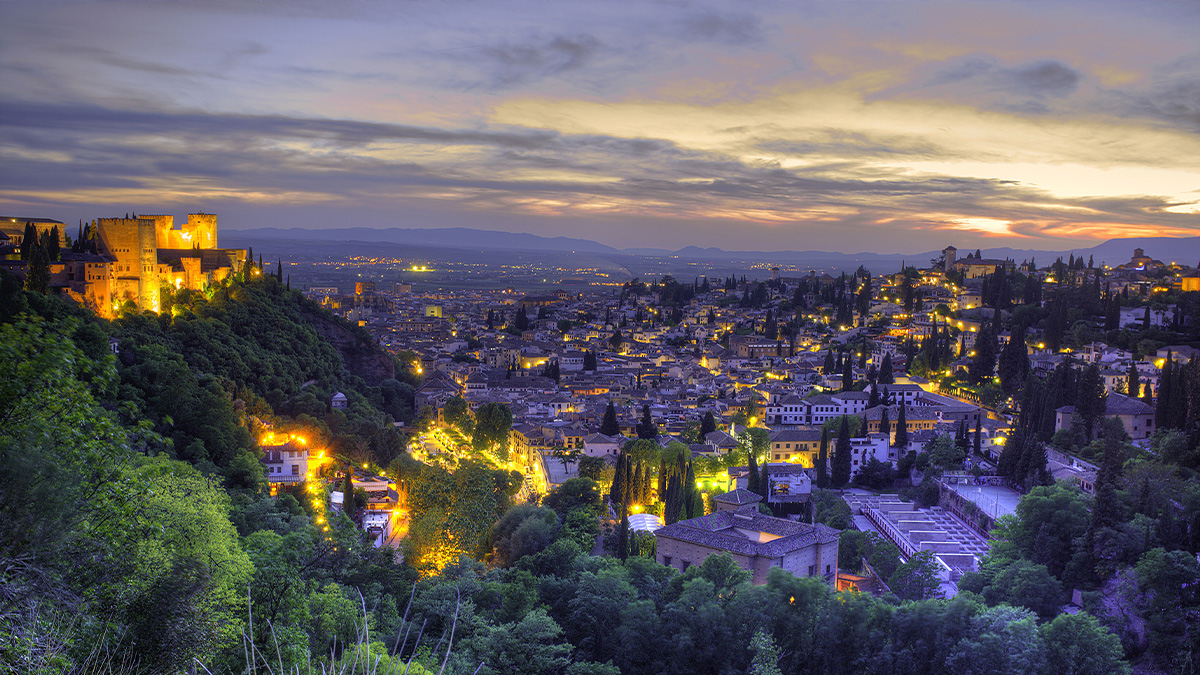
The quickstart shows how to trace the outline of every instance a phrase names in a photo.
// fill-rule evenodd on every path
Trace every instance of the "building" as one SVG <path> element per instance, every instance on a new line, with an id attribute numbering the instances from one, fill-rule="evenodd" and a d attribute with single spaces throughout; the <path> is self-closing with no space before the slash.
<path id="1" fill-rule="evenodd" d="M 1148 438 L 1154 433 L 1155 411 L 1153 407 L 1138 399 L 1129 397 L 1118 393 L 1109 393 L 1106 400 L 1105 418 L 1118 418 L 1124 426 L 1131 439 L 1136 440 Z M 1056 423 L 1055 430 L 1069 429 L 1072 425 L 1075 412 L 1075 406 L 1064 406 L 1056 410 Z"/>
<path id="2" fill-rule="evenodd" d="M 808 428 L 810 429 L 783 430 L 772 433 L 770 439 L 770 460 L 774 462 L 795 462 L 807 467 L 813 467 L 819 450 L 822 433 L 821 428 Z"/>
<path id="3" fill-rule="evenodd" d="M 261 446 L 264 452 L 262 461 L 266 470 L 266 477 L 273 490 L 280 484 L 297 484 L 306 481 L 308 473 L 309 452 L 307 447 L 297 439 L 292 439 L 284 436 L 287 440 L 282 443 L 274 444 L 275 438 L 270 438 Z"/>
<path id="4" fill-rule="evenodd" d="M 67 295 L 106 318 L 112 318 L 124 303 L 131 302 L 140 310 L 158 312 L 161 306 L 160 288 L 201 290 L 207 285 L 219 282 L 241 270 L 247 259 L 246 249 L 217 249 L 217 218 L 216 214 L 192 213 L 179 229 L 175 229 L 173 215 L 134 215 L 121 218 L 100 218 L 82 227 L 81 240 L 75 250 L 63 247 L 59 260 L 51 263 L 51 286 L 62 288 Z M 41 219 L 8 219 L 18 221 L 32 220 L 39 228 L 44 224 L 58 222 Z"/>
<path id="5" fill-rule="evenodd" d="M 771 568 L 779 568 L 799 577 L 820 577 L 832 586 L 836 582 L 839 532 L 822 524 L 811 525 L 758 513 L 756 503 L 747 503 L 734 510 L 720 510 L 709 515 L 673 523 L 655 531 L 657 546 L 656 559 L 662 564 L 682 571 L 693 565 L 699 565 L 710 555 L 728 553 L 740 567 L 750 572 L 752 583 L 759 585 L 765 584 Z"/>

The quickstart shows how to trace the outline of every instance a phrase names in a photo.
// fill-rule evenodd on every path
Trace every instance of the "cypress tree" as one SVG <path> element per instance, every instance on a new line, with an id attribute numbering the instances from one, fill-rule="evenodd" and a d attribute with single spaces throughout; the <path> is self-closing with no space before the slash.
<path id="1" fill-rule="evenodd" d="M 627 560 L 629 553 L 629 522 L 625 507 L 621 507 L 621 522 L 618 530 L 617 555 L 622 562 Z"/>
<path id="2" fill-rule="evenodd" d="M 1171 426 L 1170 419 L 1171 398 L 1174 389 L 1172 381 L 1173 371 L 1173 362 L 1170 351 L 1162 368 L 1158 384 L 1155 414 L 1155 420 L 1156 428 L 1160 429 Z"/>
<path id="3" fill-rule="evenodd" d="M 760 475 L 754 449 L 748 446 L 747 449 L 748 463 L 747 486 L 748 490 L 757 494 L 762 494 L 760 490 Z"/>
<path id="4" fill-rule="evenodd" d="M 642 499 L 643 465 L 639 462 L 637 462 L 630 482 L 629 499 L 630 503 L 644 503 Z"/>
<path id="5" fill-rule="evenodd" d="M 890 442 L 891 426 L 888 409 L 886 406 L 882 409 L 879 429 L 881 433 L 888 435 Z"/>
<path id="6" fill-rule="evenodd" d="M 879 387 L 876 385 L 872 385 L 867 404 L 867 408 L 873 408 L 880 405 L 880 400 Z"/>
<path id="7" fill-rule="evenodd" d="M 894 369 L 890 353 L 885 353 L 879 372 L 879 384 L 894 384 Z"/>
<path id="8" fill-rule="evenodd" d="M 642 419 L 637 426 L 637 434 L 640 439 L 655 439 L 658 434 L 657 426 L 653 422 L 650 412 L 650 408 L 648 404 L 643 404 Z"/>
<path id="9" fill-rule="evenodd" d="M 38 241 L 35 234 L 33 247 L 30 247 L 30 256 L 28 260 L 25 287 L 29 291 L 43 294 L 48 292 L 50 280 L 49 255 L 46 250 Z M 22 250 L 26 248 L 23 243 Z"/>
<path id="10" fill-rule="evenodd" d="M 1169 425 L 1174 428 L 1181 429 L 1189 428 L 1189 401 L 1191 397 L 1188 386 L 1195 380 L 1194 373 L 1195 366 L 1182 366 L 1174 363 L 1172 370 L 1171 394 L 1168 411 Z"/>
<path id="11" fill-rule="evenodd" d="M 906 407 L 902 399 L 899 408 L 899 412 L 894 443 L 897 448 L 906 448 L 908 444 L 908 435 L 906 415 Z"/>
<path id="12" fill-rule="evenodd" d="M 981 416 L 976 421 L 973 449 L 976 456 L 982 456 L 981 449 L 982 444 L 981 433 Z"/>
<path id="13" fill-rule="evenodd" d="M 615 436 L 620 434 L 620 427 L 618 422 L 614 404 L 610 400 L 607 406 L 605 412 L 599 432 L 604 435 L 611 436 Z"/>
<path id="14" fill-rule="evenodd" d="M 997 370 L 1000 378 L 1002 389 L 1006 395 L 1012 396 L 1019 392 L 1029 370 L 1029 361 L 1025 343 L 1025 329 L 1024 325 L 1018 325 L 1014 329 L 1008 342 L 1001 351 Z"/>
<path id="15" fill-rule="evenodd" d="M 849 482 L 851 470 L 851 459 L 850 432 L 847 417 L 843 415 L 834 452 L 831 475 L 831 483 L 836 488 L 842 488 Z"/>
<path id="16" fill-rule="evenodd" d="M 60 260 L 60 235 L 56 224 L 42 241 L 44 247 L 45 247 L 48 259 L 51 262 Z"/>
<path id="17" fill-rule="evenodd" d="M 281 282 L 283 281 L 283 276 L 281 259 L 277 259 L 277 264 L 276 279 Z"/>
<path id="18" fill-rule="evenodd" d="M 666 498 L 664 502 L 664 520 L 667 525 L 680 521 L 682 493 L 681 479 L 678 474 L 673 474 L 670 478 L 667 485 Z"/>
<path id="19" fill-rule="evenodd" d="M 828 468 L 828 431 L 823 428 L 818 457 L 816 462 L 817 478 L 817 487 L 821 489 L 827 488 L 829 483 Z"/>
<path id="20" fill-rule="evenodd" d="M 1091 364 L 1083 370 L 1078 383 L 1078 389 L 1075 403 L 1076 411 L 1084 425 L 1086 441 L 1090 442 L 1093 438 L 1096 424 L 1104 415 L 1107 397 L 1102 378 L 1097 364 Z"/>
<path id="21" fill-rule="evenodd" d="M 842 389 L 849 392 L 852 388 L 853 382 L 853 365 L 852 360 L 848 355 L 843 364 L 842 379 Z"/>
<path id="22" fill-rule="evenodd" d="M 652 503 L 654 497 L 652 485 L 652 471 L 650 465 L 645 465 L 643 473 L 640 488 L 640 503 L 647 505 Z"/>
<path id="23" fill-rule="evenodd" d="M 627 490 L 625 476 L 626 476 L 627 456 L 623 451 L 618 456 L 617 462 L 615 467 L 614 476 L 610 491 L 610 499 L 617 504 L 624 504 L 624 496 Z"/>
<path id="24" fill-rule="evenodd" d="M 979 384 L 987 378 L 991 377 L 995 369 L 996 361 L 996 351 L 995 324 L 999 320 L 997 309 L 996 321 L 990 324 L 985 321 L 981 326 L 977 334 L 974 347 L 975 355 L 968 368 L 971 384 Z"/>
<path id="25" fill-rule="evenodd" d="M 1139 375 L 1135 364 L 1131 359 L 1129 368 L 1126 389 L 1127 395 L 1134 398 L 1138 398 L 1141 394 L 1141 387 Z"/>
<path id="26" fill-rule="evenodd" d="M 716 431 L 716 425 L 715 418 L 711 410 L 706 412 L 706 413 L 702 419 L 700 430 L 700 437 L 699 441 L 703 442 L 708 433 Z"/>
<path id="27" fill-rule="evenodd" d="M 342 489 L 343 491 L 343 512 L 347 515 L 353 518 L 354 514 L 350 511 L 354 503 L 352 475 L 353 477 L 353 467 L 348 461 L 345 467 L 345 472 Z"/>
<path id="28" fill-rule="evenodd" d="M 20 252 L 20 260 L 25 261 L 29 260 L 32 249 L 38 245 L 38 234 L 36 229 L 31 221 L 27 221 L 25 225 Z"/>
<path id="29" fill-rule="evenodd" d="M 761 468 L 760 487 L 765 500 L 771 502 L 770 493 L 769 461 L 764 461 Z"/>
<path id="30" fill-rule="evenodd" d="M 681 509 L 685 515 L 685 519 L 689 519 L 703 515 L 702 500 L 700 512 L 696 511 L 695 497 L 700 493 L 696 486 L 696 481 L 692 463 L 688 461 L 684 481 L 684 491 L 685 497 Z"/>

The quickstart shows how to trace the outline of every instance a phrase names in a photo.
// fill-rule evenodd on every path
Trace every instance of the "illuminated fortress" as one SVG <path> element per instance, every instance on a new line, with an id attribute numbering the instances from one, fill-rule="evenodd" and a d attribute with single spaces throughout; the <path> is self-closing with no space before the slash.
<path id="1" fill-rule="evenodd" d="M 159 311 L 162 288 L 201 290 L 208 284 L 216 283 L 241 270 L 248 252 L 243 249 L 222 249 L 217 247 L 217 215 L 193 212 L 177 230 L 172 215 L 136 215 L 114 218 L 100 218 L 82 227 L 80 246 L 62 251 L 61 260 L 51 263 L 51 286 L 62 288 L 64 292 L 102 316 L 112 318 L 123 304 L 130 301 L 142 310 Z"/>

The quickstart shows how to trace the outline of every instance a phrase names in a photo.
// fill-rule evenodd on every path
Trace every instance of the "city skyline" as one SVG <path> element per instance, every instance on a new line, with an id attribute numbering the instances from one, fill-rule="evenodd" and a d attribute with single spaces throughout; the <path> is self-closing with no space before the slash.
<path id="1" fill-rule="evenodd" d="M 8 4 L 0 12 L 0 77 L 10 98 L 0 109 L 0 155 L 5 165 L 0 211 L 72 222 L 135 210 L 220 212 L 229 230 L 263 227 L 466 227 L 588 239 L 618 247 L 703 245 L 729 249 L 928 250 L 952 241 L 961 247 L 1073 248 L 1127 236 L 1193 236 L 1200 233 L 1199 51 L 1193 43 L 1199 11 L 1174 3 L 880 3 L 760 4 L 731 11 L 719 4 L 579 4 L 379 4 L 342 5 Z"/>

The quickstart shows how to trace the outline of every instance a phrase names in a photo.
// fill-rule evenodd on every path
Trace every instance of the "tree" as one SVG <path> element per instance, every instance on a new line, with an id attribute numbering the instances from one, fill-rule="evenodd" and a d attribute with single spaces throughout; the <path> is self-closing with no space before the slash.
<path id="1" fill-rule="evenodd" d="M 1200 590 L 1196 581 L 1200 576 L 1200 565 L 1195 556 L 1183 551 L 1167 551 L 1161 548 L 1155 548 L 1143 554 L 1136 566 L 1141 614 L 1146 617 L 1151 633 L 1151 650 L 1165 663 L 1195 663 L 1200 651 L 1196 641 L 1194 619 L 1196 613 L 1200 608 Z"/>
<path id="2" fill-rule="evenodd" d="M 495 451 L 500 460 L 506 461 L 508 457 L 508 439 L 512 426 L 512 412 L 507 405 L 499 403 L 485 403 L 476 410 L 475 416 L 476 420 L 472 438 L 472 446 L 478 453 L 490 450 Z"/>
<path id="3" fill-rule="evenodd" d="M 748 675 L 782 675 L 778 663 L 781 657 L 780 652 L 773 638 L 762 629 L 758 629 L 751 640 L 750 647 L 753 654 L 753 659 L 747 671 Z"/>
<path id="4" fill-rule="evenodd" d="M 981 594 L 990 606 L 1003 603 L 1026 608 L 1036 613 L 1042 620 L 1048 620 L 1059 614 L 1063 599 L 1063 585 L 1052 576 L 1044 565 L 1034 564 L 1020 557 L 1011 561 L 991 556 L 984 559 L 980 572 L 965 574 L 959 585 L 960 590 L 968 590 Z"/>
<path id="5" fill-rule="evenodd" d="M 894 441 L 895 446 L 902 449 L 908 447 L 908 433 L 906 415 L 906 406 L 902 399 L 899 406 L 899 413 Z"/>
<path id="6" fill-rule="evenodd" d="M 42 240 L 42 244 L 46 251 L 49 261 L 53 262 L 60 260 L 60 233 L 56 224 Z"/>
<path id="7" fill-rule="evenodd" d="M 1025 326 L 1019 323 L 1014 328 L 1008 341 L 1000 353 L 997 371 L 1001 381 L 1002 391 L 1009 396 L 1014 396 L 1020 391 L 1030 367 L 1027 349 L 1025 341 Z"/>
<path id="8" fill-rule="evenodd" d="M 584 353 L 584 360 L 583 369 L 586 371 L 595 371 L 597 367 L 596 353 L 590 350 Z"/>
<path id="9" fill-rule="evenodd" d="M 1002 554 L 1025 557 L 1032 562 L 1045 565 L 1053 576 L 1060 579 L 1073 556 L 1075 541 L 1084 536 L 1089 526 L 1090 515 L 1084 498 L 1080 490 L 1061 484 L 1034 487 L 1018 504 L 1015 515 L 998 518 L 994 535 L 995 543 L 994 551 L 998 548 Z"/>
<path id="10" fill-rule="evenodd" d="M 641 420 L 636 429 L 638 438 L 643 439 L 653 439 L 657 437 L 658 433 L 657 427 L 654 423 L 650 413 L 650 406 L 644 403 L 643 407 Z"/>
<path id="11" fill-rule="evenodd" d="M 520 558 L 543 550 L 554 540 L 559 528 L 559 517 L 554 510 L 530 504 L 523 504 L 509 509 L 492 527 L 489 537 L 496 562 L 503 566 L 511 565 Z"/>
<path id="12" fill-rule="evenodd" d="M 1041 629 L 1047 648 L 1046 656 L 1047 666 L 1046 672 L 1077 675 L 1124 675 L 1130 671 L 1129 664 L 1124 661 L 1120 640 L 1091 615 L 1085 612 L 1073 614 L 1060 614 Z"/>
<path id="13" fill-rule="evenodd" d="M 1082 371 L 1078 384 L 1078 391 L 1075 403 L 1076 413 L 1083 423 L 1086 442 L 1090 442 L 1094 436 L 1095 427 L 1100 418 L 1104 416 L 1106 406 L 1107 394 L 1104 386 L 1104 382 L 1097 364 L 1091 364 Z"/>
<path id="14" fill-rule="evenodd" d="M 601 434 L 608 436 L 618 436 L 621 432 L 614 404 L 610 400 L 606 408 L 599 432 Z"/>
<path id="15" fill-rule="evenodd" d="M 847 417 L 843 415 L 834 450 L 830 480 L 832 486 L 836 488 L 842 488 L 849 482 L 852 465 L 850 438 L 851 438 Z"/>
<path id="16" fill-rule="evenodd" d="M 904 600 L 923 600 L 941 596 L 939 588 L 938 565 L 931 551 L 923 550 L 912 556 L 910 560 L 900 565 L 887 581 L 889 586 L 897 596 Z"/>
<path id="17" fill-rule="evenodd" d="M 757 453 L 751 448 L 747 448 L 748 468 L 746 489 L 763 497 L 765 491 L 760 484 L 761 477 L 758 466 Z"/>
<path id="18" fill-rule="evenodd" d="M 948 672 L 975 673 L 1003 673 L 1015 675 L 1036 675 L 1043 672 L 1045 657 L 1045 646 L 1039 633 L 1035 617 L 1027 610 L 1005 606 L 984 609 L 970 619 L 965 637 L 959 641 L 947 661 Z"/>
<path id="19" fill-rule="evenodd" d="M 883 384 L 894 384 L 894 369 L 890 352 L 885 352 L 879 371 L 878 383 Z M 885 399 L 884 403 L 887 403 Z"/>
<path id="20" fill-rule="evenodd" d="M 45 247 L 39 244 L 35 236 L 32 246 L 27 247 L 23 245 L 22 250 L 29 247 L 29 253 L 25 286 L 27 290 L 37 293 L 47 293 L 49 289 L 50 277 L 50 257 Z"/>
<path id="21" fill-rule="evenodd" d="M 1129 375 L 1126 381 L 1126 392 L 1131 398 L 1135 399 L 1141 395 L 1141 382 L 1138 376 L 1138 366 L 1130 358 L 1129 367 Z"/>
<path id="22" fill-rule="evenodd" d="M 27 221 L 25 224 L 22 242 L 21 241 L 20 259 L 24 261 L 29 260 L 31 251 L 39 245 L 39 236 L 36 228 L 31 221 Z"/>
<path id="23" fill-rule="evenodd" d="M 443 408 L 443 417 L 448 424 L 457 429 L 466 436 L 473 436 L 475 425 L 475 421 L 470 411 L 469 405 L 463 398 L 456 396 L 447 400 Z"/>
<path id="24" fill-rule="evenodd" d="M 992 324 L 984 322 L 977 333 L 974 346 L 975 355 L 969 366 L 969 378 L 972 384 L 978 385 L 988 378 L 992 377 L 996 364 L 996 338 L 995 334 L 998 330 L 999 322 L 999 310 L 995 310 Z"/>
<path id="25" fill-rule="evenodd" d="M 487 663 L 487 672 L 521 675 L 550 675 L 564 671 L 570 661 L 571 645 L 560 640 L 562 629 L 547 613 L 544 608 L 536 608 L 526 614 L 518 621 L 502 624 L 483 623 L 482 627 L 464 643 L 464 649 L 472 655 L 472 662 Z M 381 669 L 377 672 L 387 672 Z"/>
<path id="26" fill-rule="evenodd" d="M 630 468 L 630 460 L 627 454 L 623 451 L 618 454 L 613 481 L 610 488 L 610 498 L 614 504 L 624 504 L 627 500 L 631 486 L 632 474 Z"/>
<path id="27" fill-rule="evenodd" d="M 609 341 L 611 347 L 613 351 L 620 351 L 621 346 L 624 341 L 620 330 L 616 330 L 610 338 Z"/>
<path id="28" fill-rule="evenodd" d="M 707 435 L 717 430 L 716 422 L 712 410 L 706 412 L 702 420 L 699 433 L 699 441 L 703 442 Z"/>
<path id="29" fill-rule="evenodd" d="M 961 446 L 948 436 L 942 435 L 935 438 L 927 444 L 925 450 L 929 455 L 930 463 L 944 470 L 951 470 L 961 468 L 966 453 L 963 450 Z"/>
<path id="30" fill-rule="evenodd" d="M 872 489 L 881 490 L 892 486 L 895 478 L 895 471 L 891 463 L 882 461 L 873 457 L 866 461 L 855 475 L 854 480 L 856 484 L 864 485 Z"/>
<path id="31" fill-rule="evenodd" d="M 599 483 L 606 473 L 607 464 L 602 458 L 590 456 L 580 456 L 578 464 L 578 474 L 580 478 L 585 478 L 590 479 Z"/>
<path id="32" fill-rule="evenodd" d="M 821 489 L 826 489 L 829 483 L 828 466 L 828 445 L 829 437 L 828 430 L 822 428 L 822 433 L 816 466 L 817 476 L 817 487 Z"/>

